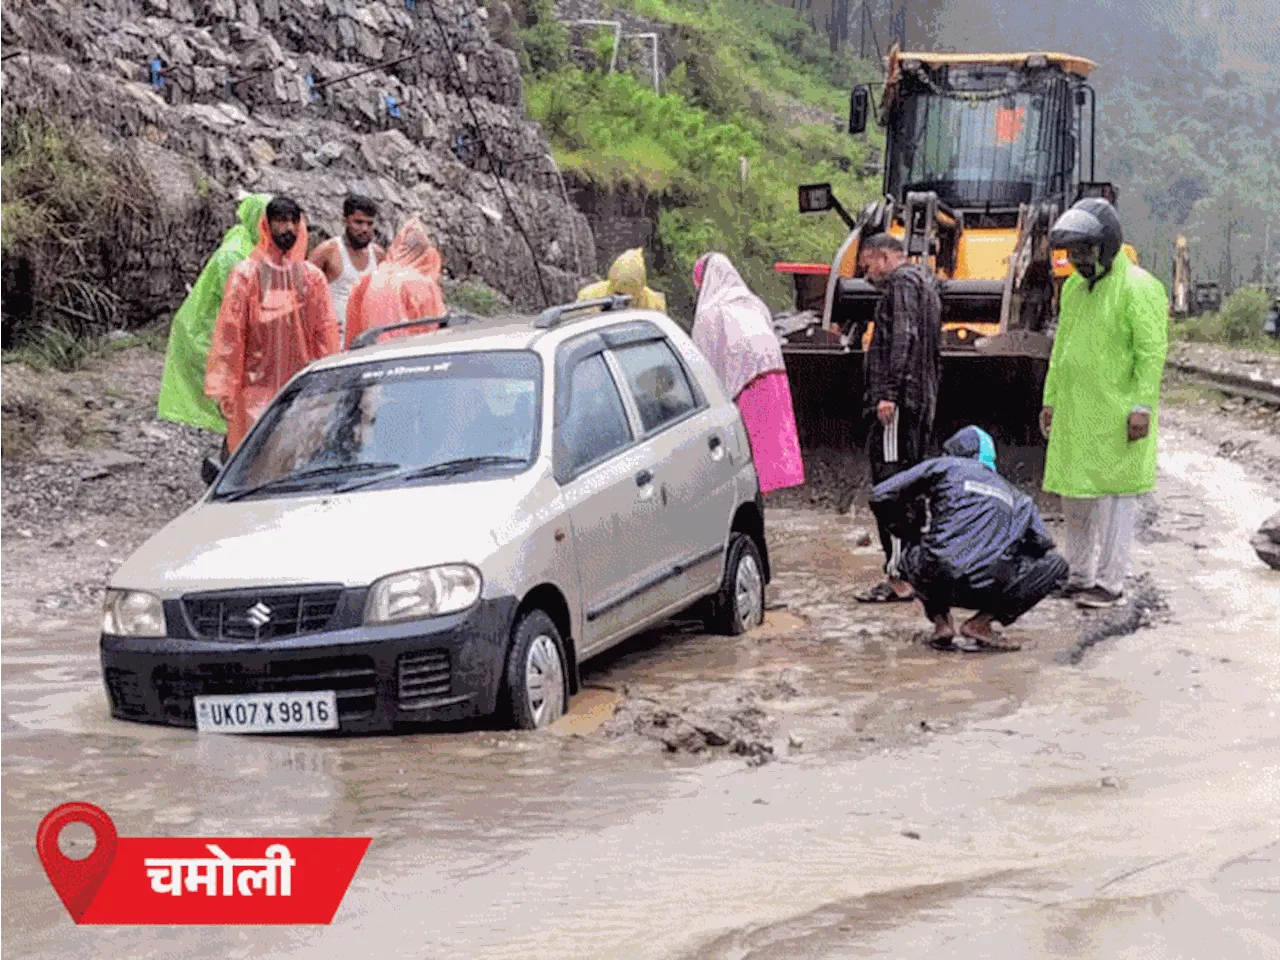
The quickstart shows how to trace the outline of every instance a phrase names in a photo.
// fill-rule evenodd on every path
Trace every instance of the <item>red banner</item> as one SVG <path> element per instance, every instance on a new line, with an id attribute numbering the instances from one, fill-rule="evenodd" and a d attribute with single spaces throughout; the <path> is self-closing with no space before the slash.
<path id="1" fill-rule="evenodd" d="M 37 833 L 36 848 L 52 885 L 77 924 L 121 925 L 130 924 L 330 924 L 372 839 L 367 837 L 201 838 L 120 838 L 106 812 L 88 803 L 68 803 L 54 809 L 43 819 Z M 70 860 L 58 848 L 58 835 L 72 823 L 85 823 L 94 830 L 96 846 L 84 860 Z"/>

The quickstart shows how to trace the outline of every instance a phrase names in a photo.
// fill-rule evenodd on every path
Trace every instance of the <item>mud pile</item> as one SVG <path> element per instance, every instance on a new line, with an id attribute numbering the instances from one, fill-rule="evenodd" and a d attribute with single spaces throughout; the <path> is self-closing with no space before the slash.
<path id="1" fill-rule="evenodd" d="M 667 753 L 705 758 L 718 755 L 743 757 L 748 766 L 760 766 L 775 758 L 775 738 L 778 733 L 777 719 L 767 710 L 769 701 L 794 697 L 798 692 L 794 680 L 785 673 L 766 683 L 717 684 L 698 689 L 698 683 L 661 696 L 635 695 L 624 686 L 622 703 L 604 728 L 605 736 L 613 738 L 638 736 L 661 745 Z"/>
<path id="2" fill-rule="evenodd" d="M 1251 539 L 1251 543 L 1258 557 L 1274 569 L 1280 570 L 1280 511 L 1267 519 Z"/>
<path id="3" fill-rule="evenodd" d="M 382 204 L 384 238 L 411 213 L 419 213 L 433 230 L 453 278 L 478 278 L 524 307 L 542 304 L 533 257 L 520 232 L 527 233 L 550 297 L 569 300 L 581 279 L 595 272 L 594 243 L 586 219 L 570 205 L 540 128 L 525 119 L 517 54 L 495 42 L 488 29 L 488 11 L 470 0 L 433 0 L 433 4 L 385 0 L 16 0 L 6 4 L 3 26 L 5 110 L 71 121 L 135 152 L 153 175 L 156 202 L 175 206 L 173 222 L 180 225 L 185 206 L 209 199 L 215 209 L 214 237 L 230 224 L 236 190 L 288 193 L 299 199 L 320 236 L 337 230 L 342 197 L 349 191 L 367 194 Z M 177 303 L 194 272 L 177 275 L 171 252 L 158 251 L 153 262 L 137 265 Z"/>

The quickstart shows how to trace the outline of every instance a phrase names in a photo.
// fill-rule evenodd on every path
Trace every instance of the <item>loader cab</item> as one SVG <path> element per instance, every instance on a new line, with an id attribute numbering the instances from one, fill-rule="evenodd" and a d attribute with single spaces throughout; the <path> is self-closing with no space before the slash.
<path id="1" fill-rule="evenodd" d="M 1051 202 L 1063 209 L 1073 200 L 1081 178 L 1080 150 L 1087 139 L 1082 107 L 1093 102 L 1083 81 L 1043 55 L 1028 55 L 1023 62 L 928 62 L 922 57 L 903 57 L 899 62 L 899 80 L 887 89 L 885 116 L 887 151 L 883 192 L 904 206 L 910 192 L 935 192 L 940 202 L 965 216 L 966 227 L 1015 227 L 1020 205 Z"/>

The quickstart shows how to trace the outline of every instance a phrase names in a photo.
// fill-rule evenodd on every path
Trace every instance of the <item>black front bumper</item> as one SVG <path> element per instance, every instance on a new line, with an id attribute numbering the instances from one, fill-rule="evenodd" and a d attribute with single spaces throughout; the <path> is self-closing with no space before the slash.
<path id="1" fill-rule="evenodd" d="M 103 634 L 99 648 L 112 715 L 117 718 L 195 728 L 194 695 L 296 692 L 334 689 L 338 704 L 340 732 L 384 732 L 406 723 L 463 719 L 495 712 L 517 602 L 514 596 L 480 600 L 477 605 L 461 613 L 389 626 L 352 626 L 268 641 L 217 641 L 186 638 L 142 639 Z"/>

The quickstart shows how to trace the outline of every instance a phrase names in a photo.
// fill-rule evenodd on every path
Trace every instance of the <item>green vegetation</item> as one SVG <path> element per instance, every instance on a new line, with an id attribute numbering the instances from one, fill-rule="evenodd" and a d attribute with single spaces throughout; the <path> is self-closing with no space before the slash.
<path id="1" fill-rule="evenodd" d="M 146 181 L 133 158 L 123 151 L 110 151 L 91 135 L 44 118 L 6 109 L 3 118 L 3 154 L 0 201 L 3 224 L 0 241 L 4 256 L 4 331 L 6 345 L 38 344 L 53 368 L 64 369 L 79 362 L 80 345 L 122 325 L 127 290 L 120 289 L 121 275 L 116 264 L 135 243 L 137 234 L 153 212 L 140 185 Z"/>
<path id="2" fill-rule="evenodd" d="M 38 372 L 52 371 L 71 372 L 81 368 L 88 360 L 102 352 L 105 342 L 102 338 L 83 336 L 65 324 L 49 323 L 28 338 L 28 342 L 24 346 L 3 352 L 4 363 L 22 363 Z"/>
<path id="3" fill-rule="evenodd" d="M 479 281 L 469 280 L 451 287 L 445 291 L 448 306 L 453 309 L 483 317 L 493 316 L 507 308 L 509 304 L 501 294 Z"/>
<path id="4" fill-rule="evenodd" d="M 1263 331 L 1264 320 L 1272 302 L 1266 291 L 1259 287 L 1247 287 L 1235 292 L 1227 298 L 1220 312 L 1196 317 L 1175 326 L 1176 334 L 1187 341 L 1280 351 L 1280 344 Z"/>
<path id="5" fill-rule="evenodd" d="M 124 350 L 141 347 L 163 355 L 167 347 L 167 328 L 144 329 L 131 333 L 117 332 L 111 335 L 85 333 L 68 324 L 51 321 L 27 337 L 24 345 L 3 351 L 2 358 L 4 364 L 20 363 L 37 372 L 73 372 L 83 368 L 92 360 Z"/>
<path id="6" fill-rule="evenodd" d="M 560 69 L 569 63 L 569 29 L 556 18 L 554 0 L 534 0 L 531 4 L 518 10 L 519 18 L 524 21 L 524 26 L 517 28 L 517 35 L 523 50 L 519 53 L 523 70 L 526 74 L 533 73 L 539 74 Z"/>
<path id="7" fill-rule="evenodd" d="M 98 213 L 103 197 L 112 187 L 111 172 L 84 145 L 66 131 L 49 123 L 24 120 L 5 125 L 1 203 L 3 225 L 0 229 L 0 247 L 7 256 L 19 251 L 23 245 L 38 242 L 61 225 L 92 218 Z"/>
<path id="8" fill-rule="evenodd" d="M 755 290 L 779 309 L 792 305 L 791 279 L 772 270 L 779 260 L 829 261 L 847 230 L 835 215 L 805 219 L 796 210 L 796 188 L 800 183 L 830 181 L 847 207 L 856 210 L 878 192 L 878 177 L 859 178 L 868 156 L 868 140 L 840 132 L 852 84 L 875 76 L 874 66 L 827 53 L 825 37 L 815 33 L 788 8 L 759 0 L 618 0 L 616 8 L 649 21 L 675 25 L 680 61 L 665 79 L 661 94 L 655 92 L 647 75 L 606 72 L 610 45 L 587 37 L 593 70 L 569 64 L 568 51 L 529 44 L 533 31 L 549 31 L 539 13 L 522 35 L 530 63 L 526 94 L 530 115 L 542 124 L 561 168 L 606 189 L 626 185 L 659 195 L 663 203 L 651 283 L 666 292 L 674 314 L 691 316 L 693 294 L 689 273 L 696 256 L 713 249 L 729 255 Z"/>

